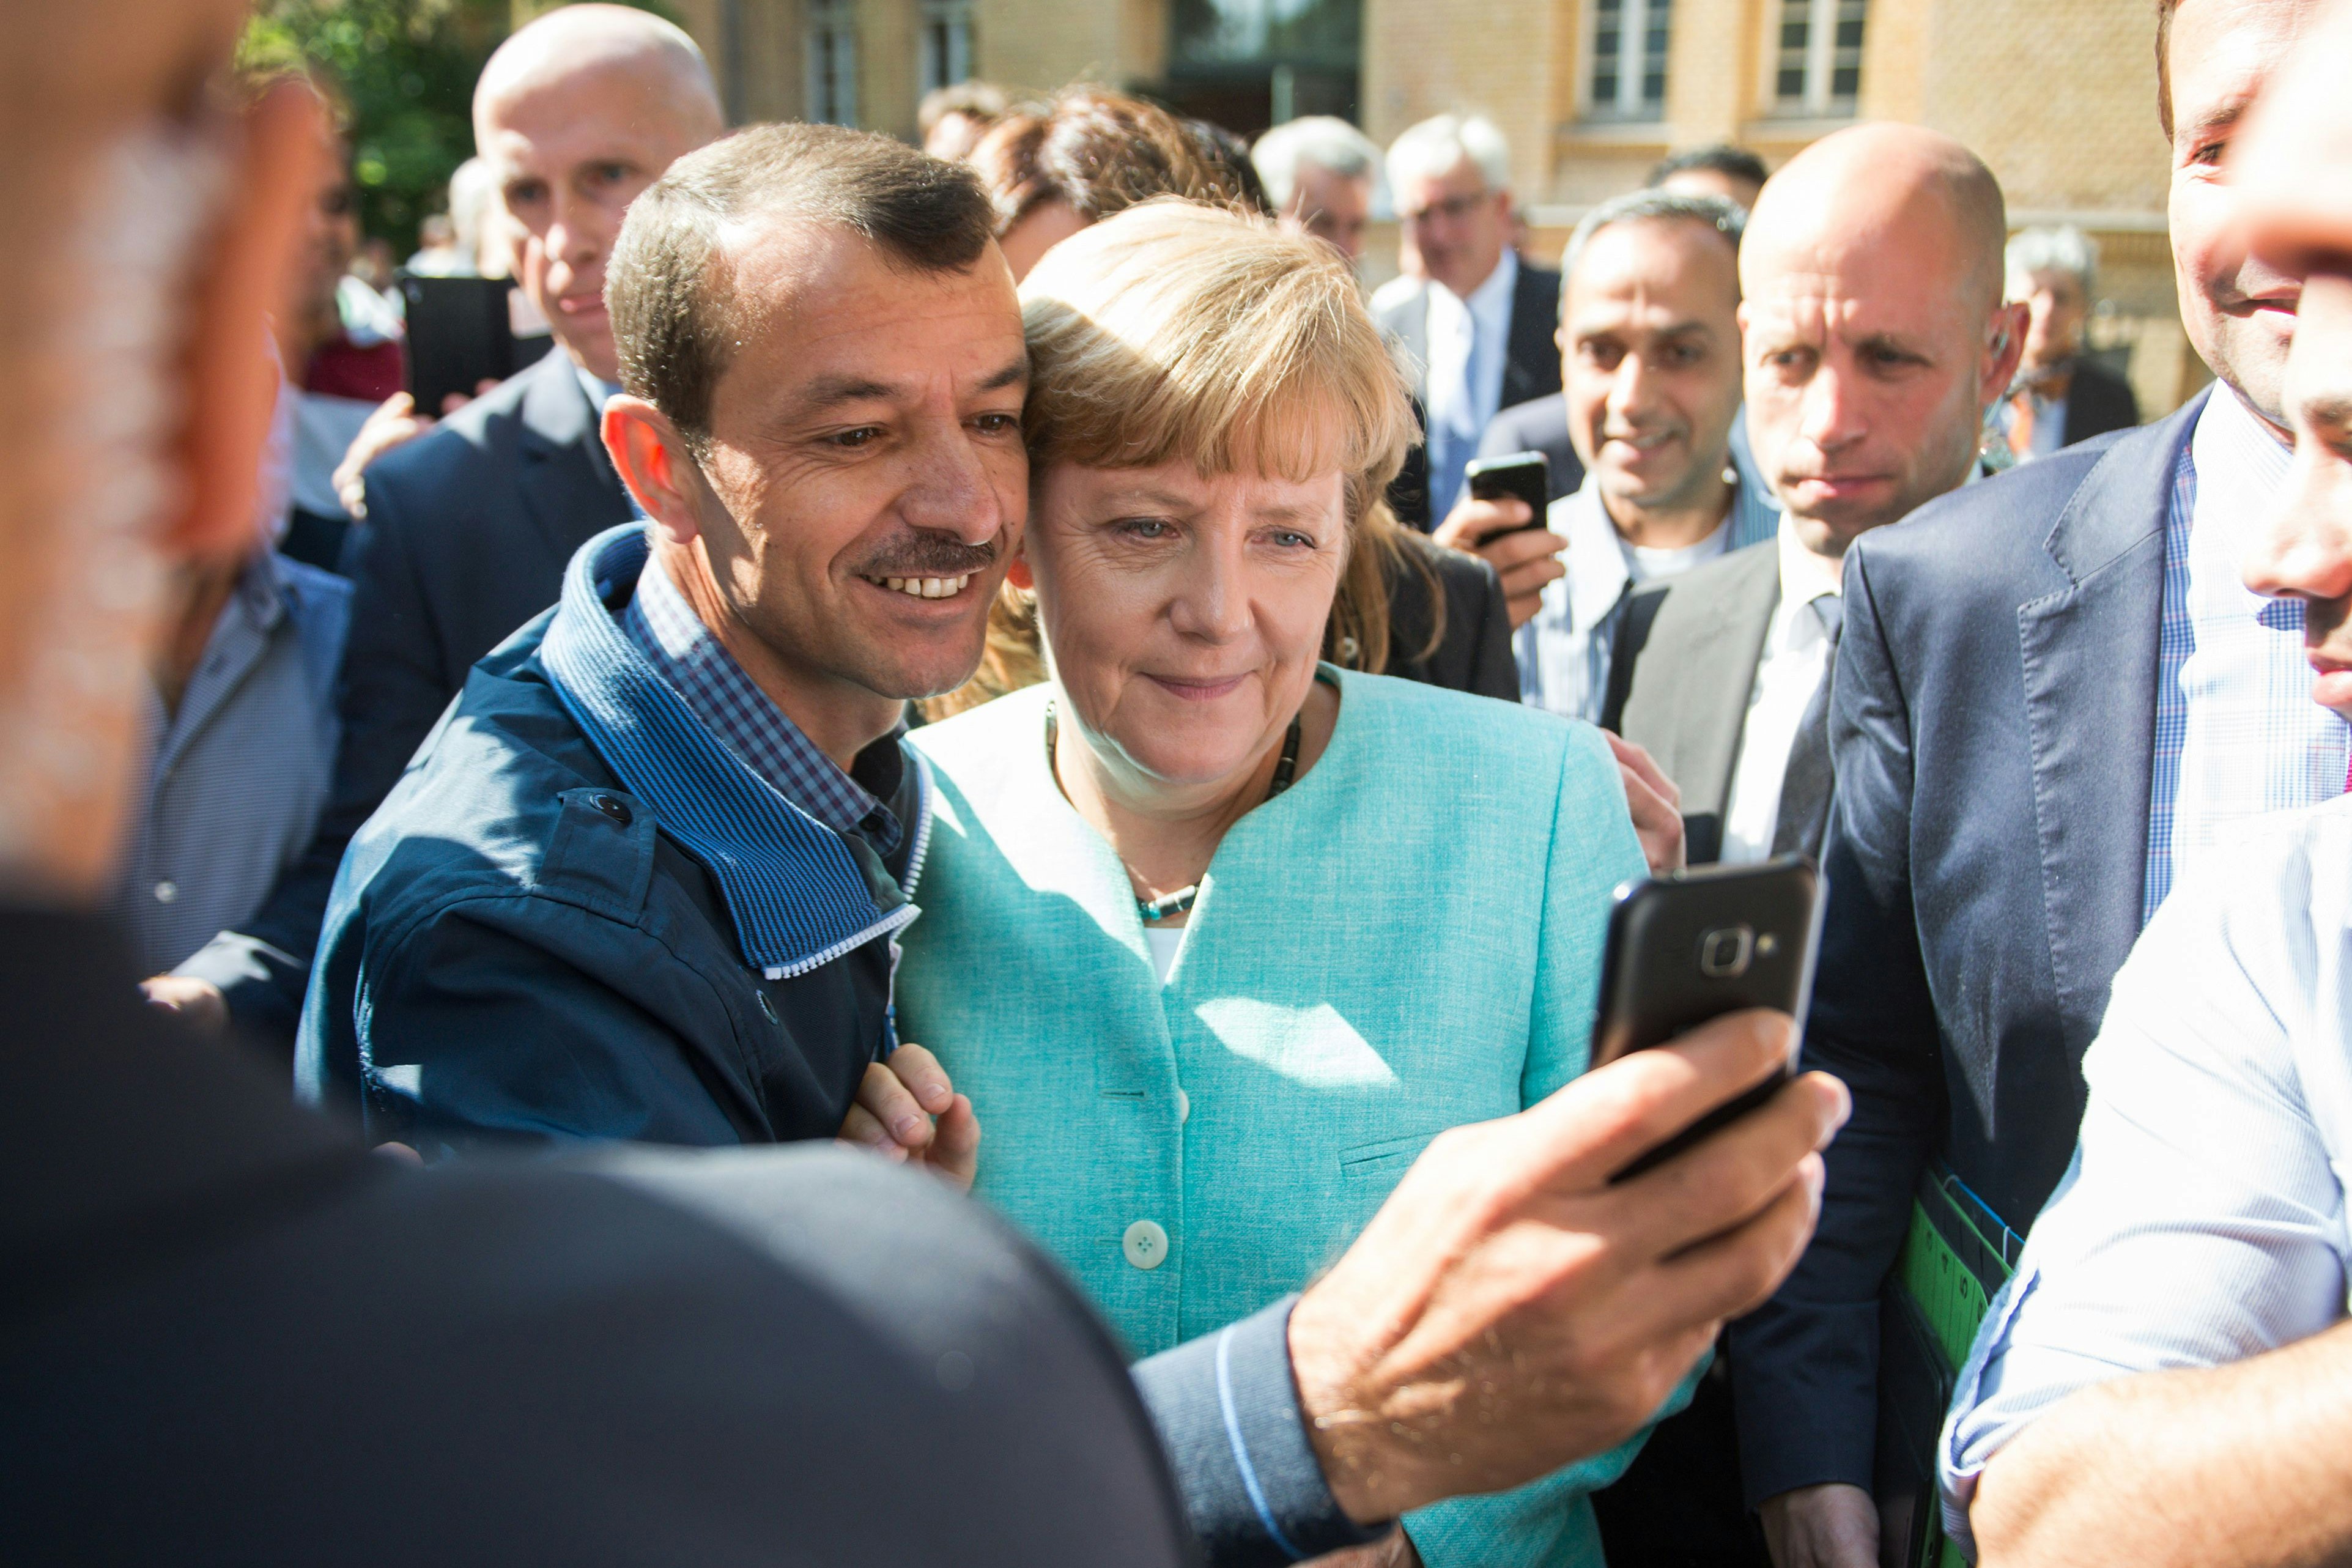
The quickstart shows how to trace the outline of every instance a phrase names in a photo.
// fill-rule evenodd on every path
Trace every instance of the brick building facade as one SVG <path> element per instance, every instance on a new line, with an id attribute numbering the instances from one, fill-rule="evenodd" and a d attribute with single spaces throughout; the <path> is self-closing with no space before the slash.
<path id="1" fill-rule="evenodd" d="M 1985 158 L 2003 183 L 2013 224 L 2074 222 L 2096 237 L 2104 258 L 2093 342 L 2127 365 L 2148 414 L 2173 407 L 2204 379 L 2179 331 L 2164 227 L 2168 162 L 2156 119 L 2152 0 L 671 0 L 673 9 L 708 50 L 736 119 L 835 118 L 910 137 L 922 91 L 966 74 L 1038 90 L 1085 79 L 1139 89 L 1249 132 L 1292 111 L 1336 108 L 1383 142 L 1417 119 L 1444 110 L 1483 110 L 1510 136 L 1537 253 L 1556 255 L 1576 216 L 1593 202 L 1636 184 L 1665 151 L 1716 141 L 1738 141 L 1777 163 L 1819 135 L 1858 118 L 1919 121 L 1956 135 Z M 1374 257 L 1393 256 L 1393 236 L 1374 236 Z"/>

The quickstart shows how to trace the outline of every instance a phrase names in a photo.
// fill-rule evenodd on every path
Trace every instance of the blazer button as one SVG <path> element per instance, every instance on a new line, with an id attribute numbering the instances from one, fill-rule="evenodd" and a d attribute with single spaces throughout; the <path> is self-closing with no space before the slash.
<path id="1" fill-rule="evenodd" d="M 626 827 L 632 824 L 633 815 L 626 802 L 613 795 L 600 794 L 591 796 L 591 804 L 617 826 Z"/>
<path id="2" fill-rule="evenodd" d="M 1129 1226 L 1123 1236 L 1122 1247 L 1127 1261 L 1139 1269 L 1148 1271 L 1157 1268 L 1166 1259 L 1169 1244 L 1167 1234 L 1160 1225 L 1149 1220 L 1139 1220 Z"/>
<path id="3" fill-rule="evenodd" d="M 762 990 L 755 990 L 755 1001 L 759 1010 L 772 1026 L 779 1021 L 768 994 Z"/>
<path id="4" fill-rule="evenodd" d="M 1175 1091 L 1175 1101 L 1178 1119 L 1180 1126 L 1189 1121 L 1190 1107 L 1189 1095 L 1181 1088 Z"/>

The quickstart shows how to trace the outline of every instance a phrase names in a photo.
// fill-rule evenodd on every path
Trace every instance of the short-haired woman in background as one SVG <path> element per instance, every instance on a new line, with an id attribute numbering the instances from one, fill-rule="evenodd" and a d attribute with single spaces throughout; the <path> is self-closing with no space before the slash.
<path id="1" fill-rule="evenodd" d="M 1230 213 L 1171 201 L 1135 207 L 1061 242 L 1022 291 L 1033 378 L 1025 418 L 1032 459 L 1032 511 L 1015 576 L 1034 591 L 1051 679 L 917 733 L 937 784 L 921 918 L 908 930 L 897 996 L 905 1036 L 934 1049 L 986 1129 L 976 1188 L 1057 1255 L 1140 1355 L 1282 1299 L 1340 1253 L 1425 1143 L 1444 1128 L 1517 1111 L 1583 1071 L 1611 889 L 1645 870 L 1613 758 L 1600 731 L 1525 708 L 1337 668 L 1318 658 L 1342 581 L 1368 568 L 1363 544 L 1414 427 L 1403 387 L 1347 268 L 1323 246 Z M 1632 1445 L 1508 1494 L 1450 1503 L 1407 1519 L 1411 1543 L 1430 1564 L 1599 1563 L 1588 1493 L 1622 1472 Z"/>

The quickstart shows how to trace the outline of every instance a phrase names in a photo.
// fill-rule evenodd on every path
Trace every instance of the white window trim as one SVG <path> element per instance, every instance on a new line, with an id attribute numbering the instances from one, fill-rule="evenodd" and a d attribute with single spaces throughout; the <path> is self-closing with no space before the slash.
<path id="1" fill-rule="evenodd" d="M 1646 50 L 1651 6 L 1658 0 L 1621 0 L 1617 83 L 1614 100 L 1606 103 L 1593 97 L 1593 78 L 1598 64 L 1599 0 L 1586 5 L 1584 63 L 1580 86 L 1589 119 L 1633 121 L 1663 118 L 1664 103 L 1648 104 L 1642 96 L 1643 78 L 1650 72 Z"/>
<path id="2" fill-rule="evenodd" d="M 917 71 L 920 90 L 926 92 L 971 79 L 974 74 L 973 49 L 973 5 L 971 0 L 922 0 L 918 16 Z M 943 59 L 934 59 L 933 39 L 935 29 L 947 28 L 950 43 Z M 960 42 L 961 59 L 956 58 Z"/>
<path id="3" fill-rule="evenodd" d="M 804 37 L 807 118 L 851 126 L 858 124 L 856 33 L 854 6 L 846 0 L 813 0 L 807 8 Z M 823 37 L 831 37 L 840 91 L 829 115 L 819 112 L 827 96 L 824 78 L 824 57 L 817 45 Z"/>
<path id="4" fill-rule="evenodd" d="M 1831 90 L 1835 73 L 1836 37 L 1841 0 L 1811 0 L 1808 5 L 1803 92 L 1798 99 L 1780 96 L 1780 39 L 1785 19 L 1786 0 L 1778 0 L 1772 13 L 1769 48 L 1764 51 L 1764 99 L 1774 117 L 1787 119 L 1835 120 L 1849 118 L 1856 111 L 1854 104 L 1841 105 Z M 1864 40 L 1868 38 L 1868 11 L 1864 10 Z"/>

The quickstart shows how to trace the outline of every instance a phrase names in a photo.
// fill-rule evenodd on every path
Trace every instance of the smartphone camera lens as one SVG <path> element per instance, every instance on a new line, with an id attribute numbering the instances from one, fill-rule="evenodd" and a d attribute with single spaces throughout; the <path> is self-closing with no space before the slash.
<path id="1" fill-rule="evenodd" d="M 1709 977 L 1725 978 L 1738 977 L 1748 971 L 1755 943 L 1755 933 L 1752 927 L 1743 924 L 1707 931 L 1701 938 L 1699 961 L 1702 973 Z"/>

